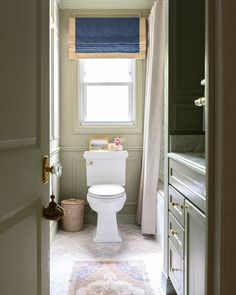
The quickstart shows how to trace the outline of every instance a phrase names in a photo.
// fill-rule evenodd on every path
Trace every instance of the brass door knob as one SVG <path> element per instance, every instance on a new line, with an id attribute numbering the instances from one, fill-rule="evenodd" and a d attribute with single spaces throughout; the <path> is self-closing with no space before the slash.
<path id="1" fill-rule="evenodd" d="M 49 163 L 48 156 L 44 155 L 42 162 L 42 181 L 44 184 L 48 183 L 49 177 L 49 173 L 51 173 L 59 177 L 62 175 L 62 165 L 61 163 L 57 163 L 53 164 L 54 165 L 50 167 Z"/>

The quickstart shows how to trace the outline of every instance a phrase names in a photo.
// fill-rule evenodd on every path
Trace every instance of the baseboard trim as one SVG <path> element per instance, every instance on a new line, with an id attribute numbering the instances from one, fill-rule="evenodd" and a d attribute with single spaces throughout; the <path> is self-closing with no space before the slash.
<path id="1" fill-rule="evenodd" d="M 166 275 L 163 271 L 162 273 L 161 280 L 161 286 L 164 292 L 164 294 L 171 295 L 175 295 L 176 293 L 170 279 Z"/>

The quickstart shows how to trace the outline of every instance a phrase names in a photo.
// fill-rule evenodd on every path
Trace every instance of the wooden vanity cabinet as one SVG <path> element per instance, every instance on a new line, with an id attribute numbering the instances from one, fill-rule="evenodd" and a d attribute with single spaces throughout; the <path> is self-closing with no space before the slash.
<path id="1" fill-rule="evenodd" d="M 168 77 L 169 117 L 169 134 L 175 135 L 180 134 L 204 134 L 203 127 L 203 109 L 194 105 L 194 100 L 204 95 L 204 88 L 200 83 L 205 75 L 205 0 L 169 0 L 169 28 L 168 69 Z"/>
<path id="2" fill-rule="evenodd" d="M 205 293 L 205 238 L 205 228 L 206 224 L 205 219 L 205 215 L 193 205 L 193 204 L 186 200 L 185 217 L 186 224 L 185 227 L 185 271 L 186 269 L 185 278 L 185 295 L 204 295 Z"/>
<path id="3" fill-rule="evenodd" d="M 170 239 L 169 240 L 169 267 L 170 273 L 169 271 L 169 276 L 176 291 L 178 295 L 183 295 L 184 293 L 184 268 L 185 268 L 183 259 L 179 253 Z"/>
<path id="4" fill-rule="evenodd" d="M 185 197 L 189 200 L 204 212 L 206 211 L 206 182 L 205 175 L 200 173 L 185 165 L 171 159 L 169 159 L 169 183 Z"/>
<path id="5" fill-rule="evenodd" d="M 201 173 L 193 171 L 182 163 L 169 159 L 169 183 L 169 203 L 168 222 L 169 226 L 168 231 L 168 245 L 169 277 L 177 294 L 178 295 L 205 295 L 205 251 L 206 253 L 205 244 L 205 215 L 203 210 L 206 206 L 202 206 L 202 201 L 196 201 L 196 204 L 193 203 L 197 197 L 201 199 L 202 194 L 205 190 L 205 176 Z M 193 188 L 198 188 L 198 192 L 194 198 L 191 197 L 196 193 Z M 187 177 L 188 173 L 185 172 L 189 170 L 189 177 Z M 191 194 L 187 193 L 190 189 Z M 194 183 L 194 186 L 189 185 Z"/>

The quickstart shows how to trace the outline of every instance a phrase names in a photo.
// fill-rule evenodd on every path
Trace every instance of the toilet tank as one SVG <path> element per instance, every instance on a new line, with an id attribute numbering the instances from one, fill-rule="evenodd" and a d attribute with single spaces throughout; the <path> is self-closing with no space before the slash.
<path id="1" fill-rule="evenodd" d="M 127 151 L 86 151 L 83 155 L 86 161 L 87 186 L 90 186 L 100 184 L 117 184 L 123 186 L 125 185 L 126 165 L 126 160 L 128 156 Z"/>

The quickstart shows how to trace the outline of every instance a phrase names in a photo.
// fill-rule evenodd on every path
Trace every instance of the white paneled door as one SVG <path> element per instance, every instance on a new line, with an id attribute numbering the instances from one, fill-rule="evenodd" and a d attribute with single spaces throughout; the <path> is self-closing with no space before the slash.
<path id="1" fill-rule="evenodd" d="M 48 267 L 49 261 L 49 222 L 42 218 L 42 209 L 48 202 L 49 188 L 41 180 L 41 164 L 42 156 L 49 153 L 49 0 L 12 0 L 8 1 L 1 1 L 0 16 L 0 155 L 0 295 L 49 295 L 49 271 Z"/>

